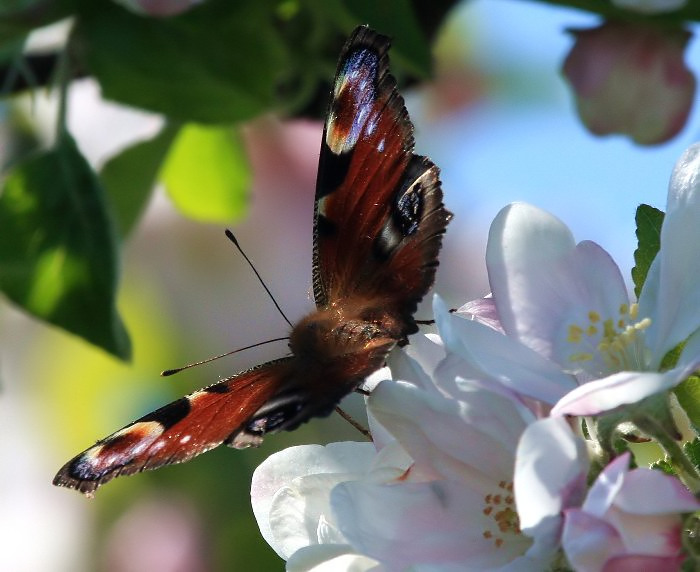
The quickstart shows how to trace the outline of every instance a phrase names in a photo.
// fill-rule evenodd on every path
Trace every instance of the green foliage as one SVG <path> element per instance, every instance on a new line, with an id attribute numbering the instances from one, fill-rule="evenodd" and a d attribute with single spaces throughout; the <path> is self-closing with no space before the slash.
<path id="1" fill-rule="evenodd" d="M 117 254 L 113 229 L 99 181 L 69 136 L 65 133 L 54 150 L 42 153 L 16 166 L 9 175 L 0 198 L 0 286 L 8 297 L 34 315 L 84 338 L 123 359 L 130 357 L 130 345 L 127 333 L 116 309 Z"/>
<path id="2" fill-rule="evenodd" d="M 0 79 L 4 94 L 51 85 L 66 88 L 72 77 L 91 76 L 99 82 L 102 95 L 119 103 L 164 114 L 167 125 L 158 136 L 127 148 L 106 163 L 97 179 L 69 137 L 58 147 L 12 170 L 2 202 L 4 232 L 0 286 L 9 298 L 33 314 L 77 334 L 121 357 L 128 356 L 128 340 L 114 305 L 118 241 L 111 236 L 109 219 L 113 220 L 120 240 L 128 235 L 148 202 L 155 181 L 163 180 L 174 203 L 184 215 L 197 220 L 225 223 L 245 217 L 252 177 L 237 124 L 271 111 L 322 114 L 343 38 L 357 25 L 365 22 L 393 38 L 392 71 L 401 77 L 402 71 L 418 77 L 427 77 L 431 63 L 429 39 L 452 2 L 439 2 L 432 9 L 429 25 L 408 0 L 377 3 L 364 0 L 234 2 L 227 0 L 209 0 L 174 17 L 161 18 L 138 15 L 116 2 L 104 0 L 11 0 L 0 7 Z M 26 56 L 20 50 L 30 31 L 70 16 L 76 22 L 65 50 L 54 55 L 53 69 L 48 55 Z M 66 133 L 65 114 L 59 117 L 58 133 Z M 23 241 L 22 248 L 10 248 L 9 239 Z M 80 217 L 95 211 L 88 224 Z M 59 252 L 72 256 L 59 261 Z"/>
<path id="3" fill-rule="evenodd" d="M 100 2 L 83 14 L 75 33 L 74 39 L 83 52 L 87 64 L 101 86 L 105 97 L 130 105 L 162 113 L 179 120 L 220 123 L 250 119 L 270 108 L 274 101 L 276 78 L 285 64 L 284 46 L 269 16 L 269 2 L 262 1 L 251 3 L 211 0 L 179 16 L 171 18 L 145 18 L 131 13 L 109 2 Z"/>
<path id="4" fill-rule="evenodd" d="M 641 292 L 642 287 L 646 279 L 650 267 L 660 248 L 660 234 L 664 216 L 663 212 L 651 206 L 642 204 L 638 207 L 635 218 L 637 227 L 636 232 L 638 246 L 634 253 L 635 266 L 632 270 L 632 276 L 635 287 L 635 294 L 638 298 Z"/>
<path id="5" fill-rule="evenodd" d="M 687 442 L 683 445 L 683 450 L 686 455 L 691 462 L 696 468 L 700 469 L 700 440 L 696 437 L 693 441 Z"/>
<path id="6" fill-rule="evenodd" d="M 161 177 L 173 202 L 182 213 L 191 218 L 204 221 L 225 222 L 242 217 L 247 207 L 251 175 L 242 140 L 239 134 L 229 127 L 211 127 L 193 124 L 184 127 L 179 134 L 164 165 Z"/>
<path id="7" fill-rule="evenodd" d="M 178 132 L 178 128 L 167 124 L 164 129 L 152 139 L 135 144 L 114 157 L 103 166 L 100 176 L 112 206 L 118 231 L 121 237 L 127 236 L 147 203 L 149 196 L 171 144 Z"/>
<path id="8" fill-rule="evenodd" d="M 671 464 L 667 461 L 662 459 L 655 462 L 650 465 L 650 469 L 659 470 L 669 475 L 675 476 L 676 474 Z"/>
<path id="9" fill-rule="evenodd" d="M 700 428 L 700 377 L 695 374 L 684 381 L 675 388 L 674 392 L 679 403 L 685 412 L 696 431 Z"/>

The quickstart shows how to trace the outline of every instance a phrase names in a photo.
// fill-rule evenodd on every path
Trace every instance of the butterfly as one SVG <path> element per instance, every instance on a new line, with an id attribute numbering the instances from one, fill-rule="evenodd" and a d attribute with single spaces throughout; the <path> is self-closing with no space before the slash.
<path id="1" fill-rule="evenodd" d="M 314 209 L 313 286 L 316 310 L 294 325 L 289 337 L 290 355 L 253 368 L 192 393 L 146 415 L 105 438 L 67 462 L 55 476 L 53 484 L 71 488 L 91 496 L 98 487 L 116 477 L 186 461 L 223 443 L 235 448 L 259 445 L 267 433 L 294 429 L 311 418 L 329 415 L 343 397 L 357 388 L 367 376 L 384 365 L 388 352 L 419 330 L 413 315 L 434 280 L 443 234 L 452 215 L 443 206 L 438 168 L 427 158 L 413 153 L 413 127 L 389 69 L 389 39 L 362 25 L 354 30 L 341 52 L 321 144 Z"/>

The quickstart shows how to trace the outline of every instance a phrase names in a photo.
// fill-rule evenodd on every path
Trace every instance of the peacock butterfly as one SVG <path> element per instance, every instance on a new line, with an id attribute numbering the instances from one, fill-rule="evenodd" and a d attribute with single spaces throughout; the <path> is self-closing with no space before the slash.
<path id="1" fill-rule="evenodd" d="M 388 70 L 389 39 L 361 25 L 354 31 L 344 47 L 340 57 L 322 139 L 314 209 L 313 290 L 317 309 L 294 326 L 289 337 L 290 355 L 243 372 L 185 396 L 141 418 L 100 441 L 63 465 L 52 483 L 71 488 L 91 496 L 98 487 L 113 478 L 188 460 L 223 443 L 236 448 L 258 445 L 266 433 L 294 429 L 314 416 L 327 416 L 344 396 L 357 388 L 367 376 L 383 365 L 389 351 L 419 329 L 412 315 L 433 282 L 443 235 L 451 215 L 443 206 L 437 167 L 426 157 L 413 154 L 413 128 L 395 82 Z"/>

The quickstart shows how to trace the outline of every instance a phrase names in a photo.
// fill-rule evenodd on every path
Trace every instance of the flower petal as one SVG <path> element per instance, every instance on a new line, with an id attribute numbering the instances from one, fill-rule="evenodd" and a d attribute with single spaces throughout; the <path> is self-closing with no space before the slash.
<path id="1" fill-rule="evenodd" d="M 696 247 L 700 241 L 700 144 L 695 144 L 688 148 L 674 168 L 669 187 L 667 209 L 661 233 L 661 248 L 658 254 L 658 291 L 654 287 L 648 292 L 645 284 L 640 297 L 640 315 L 653 317 L 649 333 L 649 344 L 655 359 L 652 368 L 656 367 L 667 352 L 700 328 L 700 284 L 697 279 L 700 274 L 700 251 Z"/>
<path id="2" fill-rule="evenodd" d="M 561 371 L 560 367 L 514 339 L 498 332 L 476 321 L 466 319 L 450 314 L 441 299 L 436 295 L 434 299 L 434 314 L 441 335 L 447 349 L 461 358 L 462 363 L 452 360 L 448 363 L 454 366 L 453 373 L 467 379 L 477 379 L 492 380 L 504 385 L 516 393 L 537 399 L 552 404 L 577 385 L 573 377 Z"/>
<path id="3" fill-rule="evenodd" d="M 611 411 L 621 406 L 635 403 L 653 394 L 673 388 L 684 379 L 683 374 L 686 368 L 675 368 L 664 373 L 648 372 L 633 372 L 627 371 L 616 373 L 608 377 L 589 382 L 575 389 L 562 398 L 550 411 L 551 416 L 568 415 L 580 416 L 595 415 Z"/>
<path id="4" fill-rule="evenodd" d="M 624 552 L 624 546 L 615 528 L 601 519 L 595 517 L 580 509 L 570 509 L 564 512 L 564 526 L 562 536 L 562 545 L 567 558 L 573 568 L 579 572 L 600 572 L 608 559 L 612 556 Z"/>
<path id="5" fill-rule="evenodd" d="M 610 558 L 601 570 L 601 572 L 676 572 L 680 571 L 686 556 L 681 555 L 664 557 L 660 556 L 636 555 L 623 555 Z"/>
<path id="6" fill-rule="evenodd" d="M 589 462 L 585 443 L 574 434 L 564 419 L 550 417 L 535 422 L 527 427 L 520 440 L 516 453 L 514 489 L 521 529 L 532 536 L 536 536 L 536 531 L 540 526 L 552 527 L 552 519 L 557 519 L 563 509 L 580 503 L 585 493 L 586 478 Z"/>
<path id="7" fill-rule="evenodd" d="M 583 242 L 577 246 L 568 228 L 553 215 L 527 204 L 512 204 L 502 210 L 491 225 L 486 257 L 490 283 L 502 325 L 506 333 L 546 357 L 557 361 L 566 368 L 570 368 L 569 356 L 575 348 L 556 347 L 557 340 L 567 341 L 569 328 L 573 325 L 587 325 L 591 312 L 596 312 L 603 318 L 617 318 L 620 306 L 628 303 L 626 287 L 618 267 L 604 250 L 592 242 Z"/>
<path id="8" fill-rule="evenodd" d="M 505 333 L 501 326 L 497 308 L 496 309 L 495 301 L 491 295 L 470 301 L 459 308 L 455 313 L 466 318 L 475 320 L 501 333 Z"/>
<path id="9" fill-rule="evenodd" d="M 525 552 L 533 541 L 515 532 L 499 534 L 508 538 L 495 550 L 494 538 L 488 538 L 487 531 L 498 531 L 495 520 L 482 512 L 484 505 L 484 494 L 461 483 L 446 481 L 435 481 L 424 483 L 403 483 L 399 485 L 380 485 L 356 481 L 341 484 L 332 491 L 332 504 L 343 533 L 358 550 L 383 562 L 388 568 L 402 570 L 419 563 L 443 564 L 466 562 L 465 570 L 485 570 L 502 565 Z"/>
<path id="10" fill-rule="evenodd" d="M 675 477 L 656 470 L 645 468 L 638 468 L 631 471 L 625 476 L 623 486 L 615 498 L 615 505 L 625 512 L 637 515 L 654 515 L 691 512 L 700 510 L 700 504 L 686 487 Z M 638 502 L 643 498 L 645 502 Z"/>
<path id="11" fill-rule="evenodd" d="M 622 487 L 625 476 L 628 472 L 630 459 L 630 453 L 626 452 L 610 462 L 600 474 L 590 489 L 582 507 L 586 512 L 598 518 L 602 518 L 612 505 L 616 496 Z"/>
<path id="12" fill-rule="evenodd" d="M 368 400 L 369 409 L 384 427 L 388 429 L 422 469 L 429 468 L 448 479 L 469 482 L 475 479 L 484 482 L 511 478 L 513 457 L 518 438 L 526 424 L 519 407 L 503 397 L 484 390 L 473 390 L 467 403 L 429 393 L 409 384 L 398 382 L 384 382 L 377 387 Z"/>
<path id="13" fill-rule="evenodd" d="M 275 523 L 279 523 L 281 518 L 279 514 L 273 524 L 271 517 L 273 502 L 279 502 L 278 493 L 297 478 L 316 474 L 338 474 L 343 475 L 369 468 L 373 460 L 375 451 L 371 443 L 333 443 L 326 446 L 316 445 L 307 445 L 289 448 L 274 454 L 267 458 L 254 472 L 251 485 L 251 500 L 253 511 L 262 535 L 271 547 L 284 559 L 295 551 L 289 548 L 289 543 L 281 539 L 284 535 L 274 529 Z M 307 543 L 317 543 L 316 524 L 312 524 L 314 529 Z M 299 514 L 298 522 L 302 523 L 302 518 Z"/>
<path id="14" fill-rule="evenodd" d="M 350 545 L 325 544 L 327 545 L 313 545 L 302 548 L 293 554 L 287 562 L 286 572 L 337 572 L 341 570 L 347 572 L 379 572 L 386 570 L 378 562 L 366 556 L 355 553 Z"/>

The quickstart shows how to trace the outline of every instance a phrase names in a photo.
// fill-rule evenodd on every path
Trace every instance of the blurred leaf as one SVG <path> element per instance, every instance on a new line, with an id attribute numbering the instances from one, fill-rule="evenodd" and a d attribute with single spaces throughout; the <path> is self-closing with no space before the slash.
<path id="1" fill-rule="evenodd" d="M 430 47 L 422 31 L 414 11 L 413 3 L 408 0 L 390 0 L 379 2 L 372 0 L 342 0 L 348 9 L 356 18 L 358 23 L 367 23 L 379 32 L 391 37 L 393 46 L 392 57 L 400 60 L 403 66 L 421 77 L 429 77 L 432 67 L 432 59 Z"/>
<path id="2" fill-rule="evenodd" d="M 194 124 L 189 124 L 182 129 L 168 156 L 161 175 L 170 197 L 181 212 L 190 218 L 211 222 L 227 222 L 241 217 L 245 214 L 249 200 L 249 189 L 251 181 L 250 169 L 241 137 L 230 127 L 211 127 Z"/>
<path id="3" fill-rule="evenodd" d="M 696 431 L 700 430 L 700 377 L 695 374 L 684 381 L 675 388 L 674 392 L 679 403 L 687 415 L 693 427 Z"/>
<path id="4" fill-rule="evenodd" d="M 147 18 L 135 15 L 111 2 L 88 4 L 89 9 L 79 18 L 75 34 L 76 45 L 82 45 L 87 65 L 100 83 L 105 97 L 131 105 L 156 111 L 182 120 L 204 122 L 232 122 L 251 118 L 269 109 L 273 105 L 277 79 L 284 66 L 285 51 L 272 22 L 273 8 L 266 2 L 232 2 L 228 0 L 209 0 L 198 7 L 173 18 Z"/>
<path id="5" fill-rule="evenodd" d="M 130 344 L 128 335 L 116 309 L 115 294 L 117 278 L 115 240 L 105 206 L 103 192 L 94 173 L 80 153 L 72 139 L 66 133 L 55 149 L 38 155 L 18 165 L 8 176 L 0 201 L 0 287 L 10 299 L 34 315 L 81 337 L 123 359 L 130 358 Z"/>
<path id="6" fill-rule="evenodd" d="M 114 211 L 117 227 L 121 238 L 127 236 L 143 210 L 146 204 L 168 151 L 180 127 L 167 124 L 158 135 L 149 140 L 140 142 L 126 149 L 108 161 L 101 170 L 100 177 Z"/>
<path id="7" fill-rule="evenodd" d="M 330 0 L 316 5 L 324 12 L 324 16 L 347 35 L 358 25 L 366 24 L 378 32 L 391 37 L 392 45 L 391 57 L 393 61 L 399 60 L 402 66 L 415 75 L 429 77 L 432 66 L 432 57 L 429 45 L 416 18 L 413 5 L 407 0 L 390 0 L 383 2 L 375 2 L 371 0 Z M 339 53 L 339 50 L 334 56 L 333 63 Z M 395 76 L 397 70 L 392 70 Z"/>
<path id="8" fill-rule="evenodd" d="M 639 298 L 640 293 L 650 267 L 660 248 L 660 236 L 664 215 L 662 211 L 648 205 L 643 204 L 638 207 L 635 218 L 637 227 L 636 232 L 638 246 L 634 253 L 635 266 L 632 270 L 632 276 L 635 287 L 635 295 Z"/>

